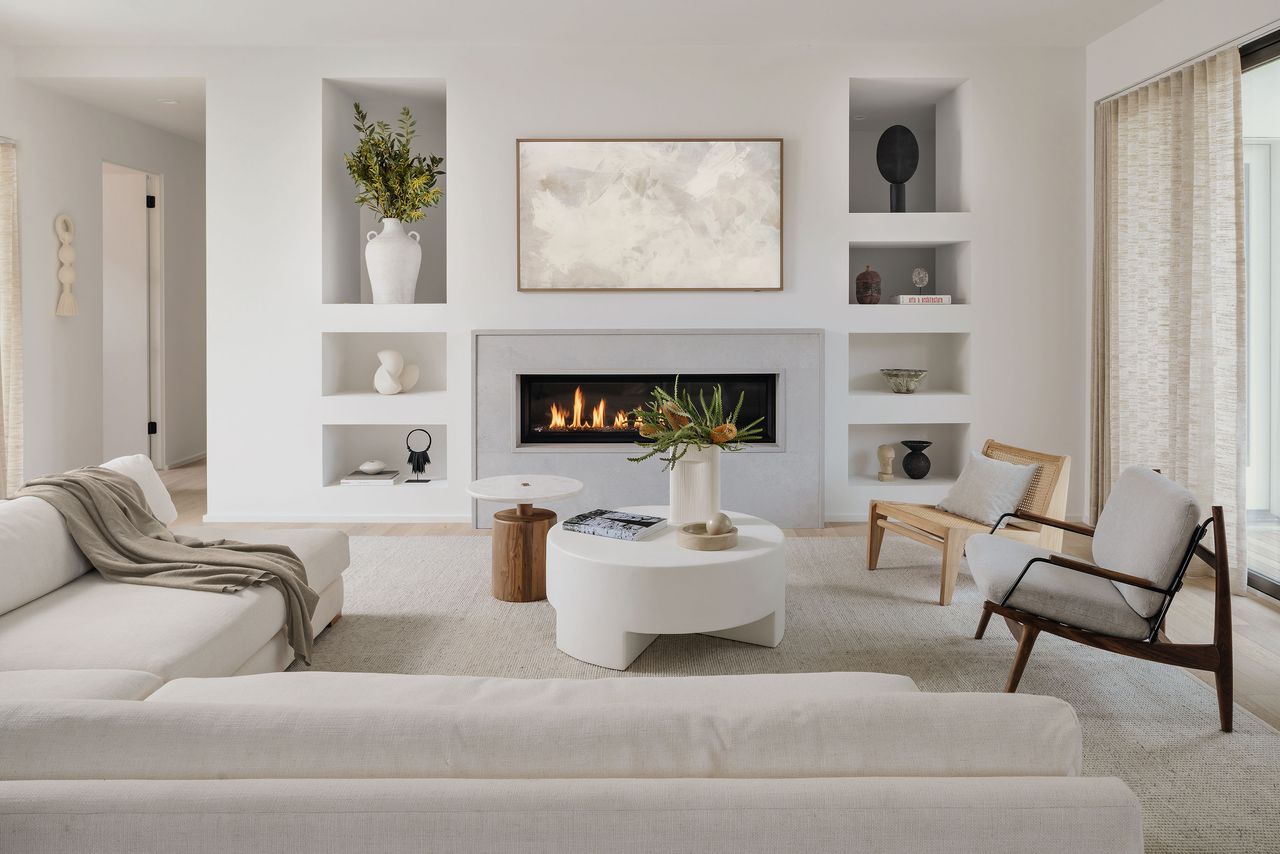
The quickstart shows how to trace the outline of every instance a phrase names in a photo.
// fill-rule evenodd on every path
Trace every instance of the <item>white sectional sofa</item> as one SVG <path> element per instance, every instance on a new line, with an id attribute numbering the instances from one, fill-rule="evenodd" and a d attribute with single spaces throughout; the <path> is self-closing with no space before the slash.
<path id="1" fill-rule="evenodd" d="M 113 700 L 12 701 L 0 704 L 0 845 L 6 853 L 110 851 L 252 853 L 269 850 L 415 852 L 734 852 L 1048 852 L 1105 854 L 1142 851 L 1141 813 L 1134 794 L 1118 779 L 1081 777 L 1081 733 L 1072 708 L 1056 698 L 995 694 L 921 694 L 906 677 L 850 673 L 584 680 L 520 680 L 368 674 L 280 673 L 244 677 L 171 681 L 142 702 Z"/>
<path id="2" fill-rule="evenodd" d="M 294 657 L 284 635 L 285 602 L 277 590 L 263 585 L 230 595 L 112 582 L 93 571 L 68 534 L 60 515 L 42 499 L 26 497 L 0 502 L 0 698 L 44 691 L 44 696 L 141 699 L 165 681 L 181 677 L 224 676 L 284 670 Z M 350 562 L 346 534 L 329 530 L 201 529 L 191 535 L 283 544 L 292 548 L 305 565 L 310 585 L 321 595 L 312 623 L 317 634 L 341 613 L 343 593 L 342 573 Z M 141 485 L 154 515 L 168 525 L 178 517 L 170 496 L 146 456 L 119 458 L 103 465 L 132 476 Z"/>

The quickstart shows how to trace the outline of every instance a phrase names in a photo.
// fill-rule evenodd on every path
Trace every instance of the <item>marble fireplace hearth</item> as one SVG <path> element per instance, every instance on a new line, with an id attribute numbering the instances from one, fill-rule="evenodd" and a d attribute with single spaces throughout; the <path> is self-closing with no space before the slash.
<path id="1" fill-rule="evenodd" d="M 474 408 L 473 477 L 480 478 L 505 474 L 540 473 L 564 475 L 583 481 L 583 492 L 553 508 L 562 516 L 600 507 L 667 503 L 667 477 L 657 459 L 638 464 L 627 460 L 640 450 L 628 442 L 521 441 L 521 377 L 533 375 L 579 376 L 588 381 L 592 375 L 768 375 L 775 378 L 772 417 L 775 441 L 758 443 L 738 453 L 725 454 L 722 461 L 722 501 L 726 508 L 760 516 L 786 528 L 821 527 L 824 521 L 822 501 L 823 349 L 821 329 L 728 329 L 720 330 L 516 330 L 476 331 L 473 336 Z M 496 507 L 477 501 L 474 521 L 486 528 Z M 589 400 L 583 420 L 597 401 Z"/>

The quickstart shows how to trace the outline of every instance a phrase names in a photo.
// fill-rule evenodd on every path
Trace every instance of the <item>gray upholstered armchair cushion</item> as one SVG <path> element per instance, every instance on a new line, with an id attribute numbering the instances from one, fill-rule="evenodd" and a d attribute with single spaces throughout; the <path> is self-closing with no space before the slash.
<path id="1" fill-rule="evenodd" d="M 1011 607 L 1084 629 L 1124 638 L 1144 639 L 1151 633 L 1148 621 L 1134 611 L 1116 586 L 1108 580 L 1045 563 L 1036 563 L 1029 569 L 1006 604 Z M 978 588 L 988 600 L 1000 603 L 1030 560 L 1036 557 L 1046 557 L 1054 553 L 1037 546 L 994 535 L 982 534 L 971 537 L 965 545 L 970 571 Z"/>
<path id="2" fill-rule="evenodd" d="M 1194 531 L 1201 520 L 1201 510 L 1194 497 L 1188 490 L 1163 475 L 1142 467 L 1133 467 L 1124 471 L 1114 485 L 1098 520 L 1093 540 L 1093 557 L 1097 565 L 1148 580 L 1156 587 L 1167 587 L 1172 581 L 1186 552 Z M 1144 617 L 1155 616 L 1165 599 L 1160 594 L 1123 584 L 1118 588 L 1134 610 Z"/>

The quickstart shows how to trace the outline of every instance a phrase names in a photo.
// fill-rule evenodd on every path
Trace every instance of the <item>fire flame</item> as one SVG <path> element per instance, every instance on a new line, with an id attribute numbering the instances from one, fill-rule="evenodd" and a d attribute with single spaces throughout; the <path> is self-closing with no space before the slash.
<path id="1" fill-rule="evenodd" d="M 627 410 L 618 409 L 615 413 L 611 427 L 606 423 L 607 413 L 607 404 L 605 399 L 601 398 L 598 403 L 587 413 L 585 397 L 580 386 L 575 391 L 571 410 L 553 402 L 550 407 L 549 413 L 548 430 L 602 430 L 606 429 L 625 430 L 631 427 Z"/>

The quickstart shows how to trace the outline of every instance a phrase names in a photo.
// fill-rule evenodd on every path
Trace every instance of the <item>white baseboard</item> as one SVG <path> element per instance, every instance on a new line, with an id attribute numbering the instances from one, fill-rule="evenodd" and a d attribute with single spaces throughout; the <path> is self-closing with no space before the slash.
<path id="1" fill-rule="evenodd" d="M 194 463 L 205 460 L 207 455 L 205 451 L 182 459 L 166 463 L 162 469 L 167 470 L 177 468 Z"/>
<path id="2" fill-rule="evenodd" d="M 472 518 L 468 515 L 443 514 L 439 515 L 387 515 L 365 516 L 339 515 L 229 515 L 207 514 L 201 518 L 205 524 L 281 524 L 290 523 L 357 524 L 451 523 L 470 523 Z"/>

